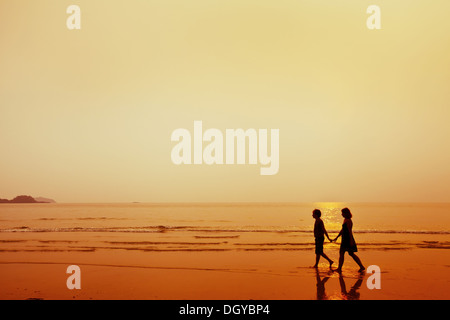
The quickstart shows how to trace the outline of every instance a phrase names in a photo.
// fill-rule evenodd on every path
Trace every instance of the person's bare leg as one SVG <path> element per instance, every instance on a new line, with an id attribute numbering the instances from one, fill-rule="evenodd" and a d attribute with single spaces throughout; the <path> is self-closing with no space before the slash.
<path id="1" fill-rule="evenodd" d="M 344 256 L 345 252 L 340 252 L 339 260 L 339 264 L 337 269 L 336 270 L 337 272 L 341 272 L 342 271 L 342 267 L 344 262 Z"/>
<path id="2" fill-rule="evenodd" d="M 330 265 L 330 269 L 333 263 L 334 263 L 326 254 L 322 253 L 322 255 L 327 261 L 328 259 L 328 261 Z"/>
<path id="3" fill-rule="evenodd" d="M 365 268 L 362 264 L 361 260 L 360 259 L 355 253 L 352 252 L 348 254 L 354 259 L 354 260 L 358 265 L 361 268 L 357 271 L 361 271 L 365 270 Z"/>
<path id="4" fill-rule="evenodd" d="M 320 254 L 316 254 L 316 262 L 314 266 L 312 267 L 317 268 L 318 266 L 318 265 L 320 258 Z"/>

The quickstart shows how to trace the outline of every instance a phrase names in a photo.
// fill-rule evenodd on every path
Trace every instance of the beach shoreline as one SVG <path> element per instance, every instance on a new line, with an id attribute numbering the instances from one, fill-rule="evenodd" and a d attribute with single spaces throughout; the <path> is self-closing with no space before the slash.
<path id="1" fill-rule="evenodd" d="M 282 204 L 278 206 L 244 205 L 223 206 L 211 204 L 183 206 L 117 204 L 101 205 L 77 204 L 29 205 L 8 205 L 0 211 L 1 226 L 0 231 L 0 299 L 74 299 L 95 300 L 100 299 L 211 300 L 270 300 L 359 299 L 363 300 L 430 299 L 445 300 L 450 298 L 448 287 L 450 260 L 448 253 L 450 246 L 448 224 L 450 205 L 399 206 L 389 204 L 363 205 L 350 204 L 354 214 L 354 234 L 358 248 L 358 255 L 366 268 L 373 264 L 380 268 L 381 289 L 370 290 L 367 286 L 370 273 L 360 274 L 356 263 L 346 254 L 342 275 L 330 271 L 327 262 L 322 258 L 317 269 L 312 268 L 315 262 L 312 208 L 320 208 L 325 225 L 332 239 L 343 223 L 339 208 L 346 204 L 323 203 L 305 205 Z M 68 289 L 66 282 L 70 275 L 66 271 L 70 265 L 80 266 L 81 289 Z M 334 261 L 333 268 L 337 268 L 340 243 L 324 242 L 324 252 Z M 427 219 L 426 212 L 434 211 L 434 220 Z"/>
<path id="2" fill-rule="evenodd" d="M 351 259 L 345 263 L 342 274 L 330 270 L 326 262 L 322 261 L 317 269 L 311 267 L 314 261 L 313 252 L 206 252 L 123 253 L 115 257 L 106 258 L 102 255 L 83 252 L 68 254 L 42 253 L 31 255 L 25 260 L 21 261 L 11 253 L 1 255 L 0 270 L 2 275 L 0 299 L 48 299 L 52 300 L 67 299 L 96 300 L 100 299 L 165 300 L 250 300 L 312 300 L 316 299 L 345 300 L 352 299 L 371 300 L 386 299 L 390 300 L 419 299 L 448 300 L 450 296 L 447 286 L 447 277 L 449 265 L 441 265 L 416 261 L 418 257 L 425 257 L 428 262 L 438 259 L 445 259 L 446 250 L 415 249 L 408 251 L 407 255 L 400 256 L 394 251 L 382 251 L 364 250 L 360 252 L 360 257 L 368 263 L 377 264 L 381 269 L 381 289 L 368 290 L 367 283 L 370 274 L 357 272 L 357 266 Z M 69 276 L 66 272 L 67 267 L 73 264 L 79 265 L 81 272 L 81 290 L 69 290 L 66 286 L 66 281 Z M 322 293 L 319 283 L 328 277 Z M 330 258 L 336 258 L 336 253 L 329 252 Z M 359 287 L 355 287 L 359 280 Z"/>

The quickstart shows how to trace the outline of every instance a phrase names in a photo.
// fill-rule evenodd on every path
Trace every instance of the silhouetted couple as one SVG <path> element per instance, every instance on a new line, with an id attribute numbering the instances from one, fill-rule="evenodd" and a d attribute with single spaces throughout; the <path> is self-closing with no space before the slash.
<path id="1" fill-rule="evenodd" d="M 315 247 L 316 259 L 315 268 L 317 268 L 321 256 L 328 260 L 331 269 L 333 262 L 323 251 L 324 237 L 325 235 L 331 243 L 336 240 L 342 236 L 341 244 L 340 248 L 339 265 L 336 271 L 341 273 L 344 260 L 344 255 L 346 251 L 360 267 L 359 271 L 365 270 L 365 268 L 362 264 L 360 259 L 355 253 L 357 250 L 357 246 L 353 236 L 352 229 L 353 223 L 351 219 L 352 215 L 348 207 L 341 210 L 344 220 L 341 230 L 335 239 L 330 239 L 326 230 L 323 222 L 321 219 L 321 211 L 316 208 L 313 212 L 313 218 L 316 219 L 314 226 Z"/>

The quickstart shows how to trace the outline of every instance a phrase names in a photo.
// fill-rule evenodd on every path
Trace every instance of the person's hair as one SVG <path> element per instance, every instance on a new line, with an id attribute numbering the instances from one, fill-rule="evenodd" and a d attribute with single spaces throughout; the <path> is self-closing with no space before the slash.
<path id="1" fill-rule="evenodd" d="M 349 209 L 347 208 L 343 208 L 341 211 L 344 217 L 345 218 L 349 219 L 352 218 L 352 215 Z"/>
<path id="2" fill-rule="evenodd" d="M 313 209 L 313 214 L 317 216 L 317 217 L 321 217 L 321 211 L 319 209 L 315 209 L 314 211 Z"/>

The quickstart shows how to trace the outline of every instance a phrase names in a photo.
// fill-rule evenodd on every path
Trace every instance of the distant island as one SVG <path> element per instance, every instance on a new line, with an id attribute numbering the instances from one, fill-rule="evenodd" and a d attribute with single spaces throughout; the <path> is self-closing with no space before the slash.
<path id="1" fill-rule="evenodd" d="M 40 197 L 33 198 L 32 196 L 24 195 L 19 195 L 21 196 L 16 196 L 15 198 L 11 200 L 5 199 L 0 199 L 0 203 L 56 203 L 56 201 L 52 199 Z"/>

